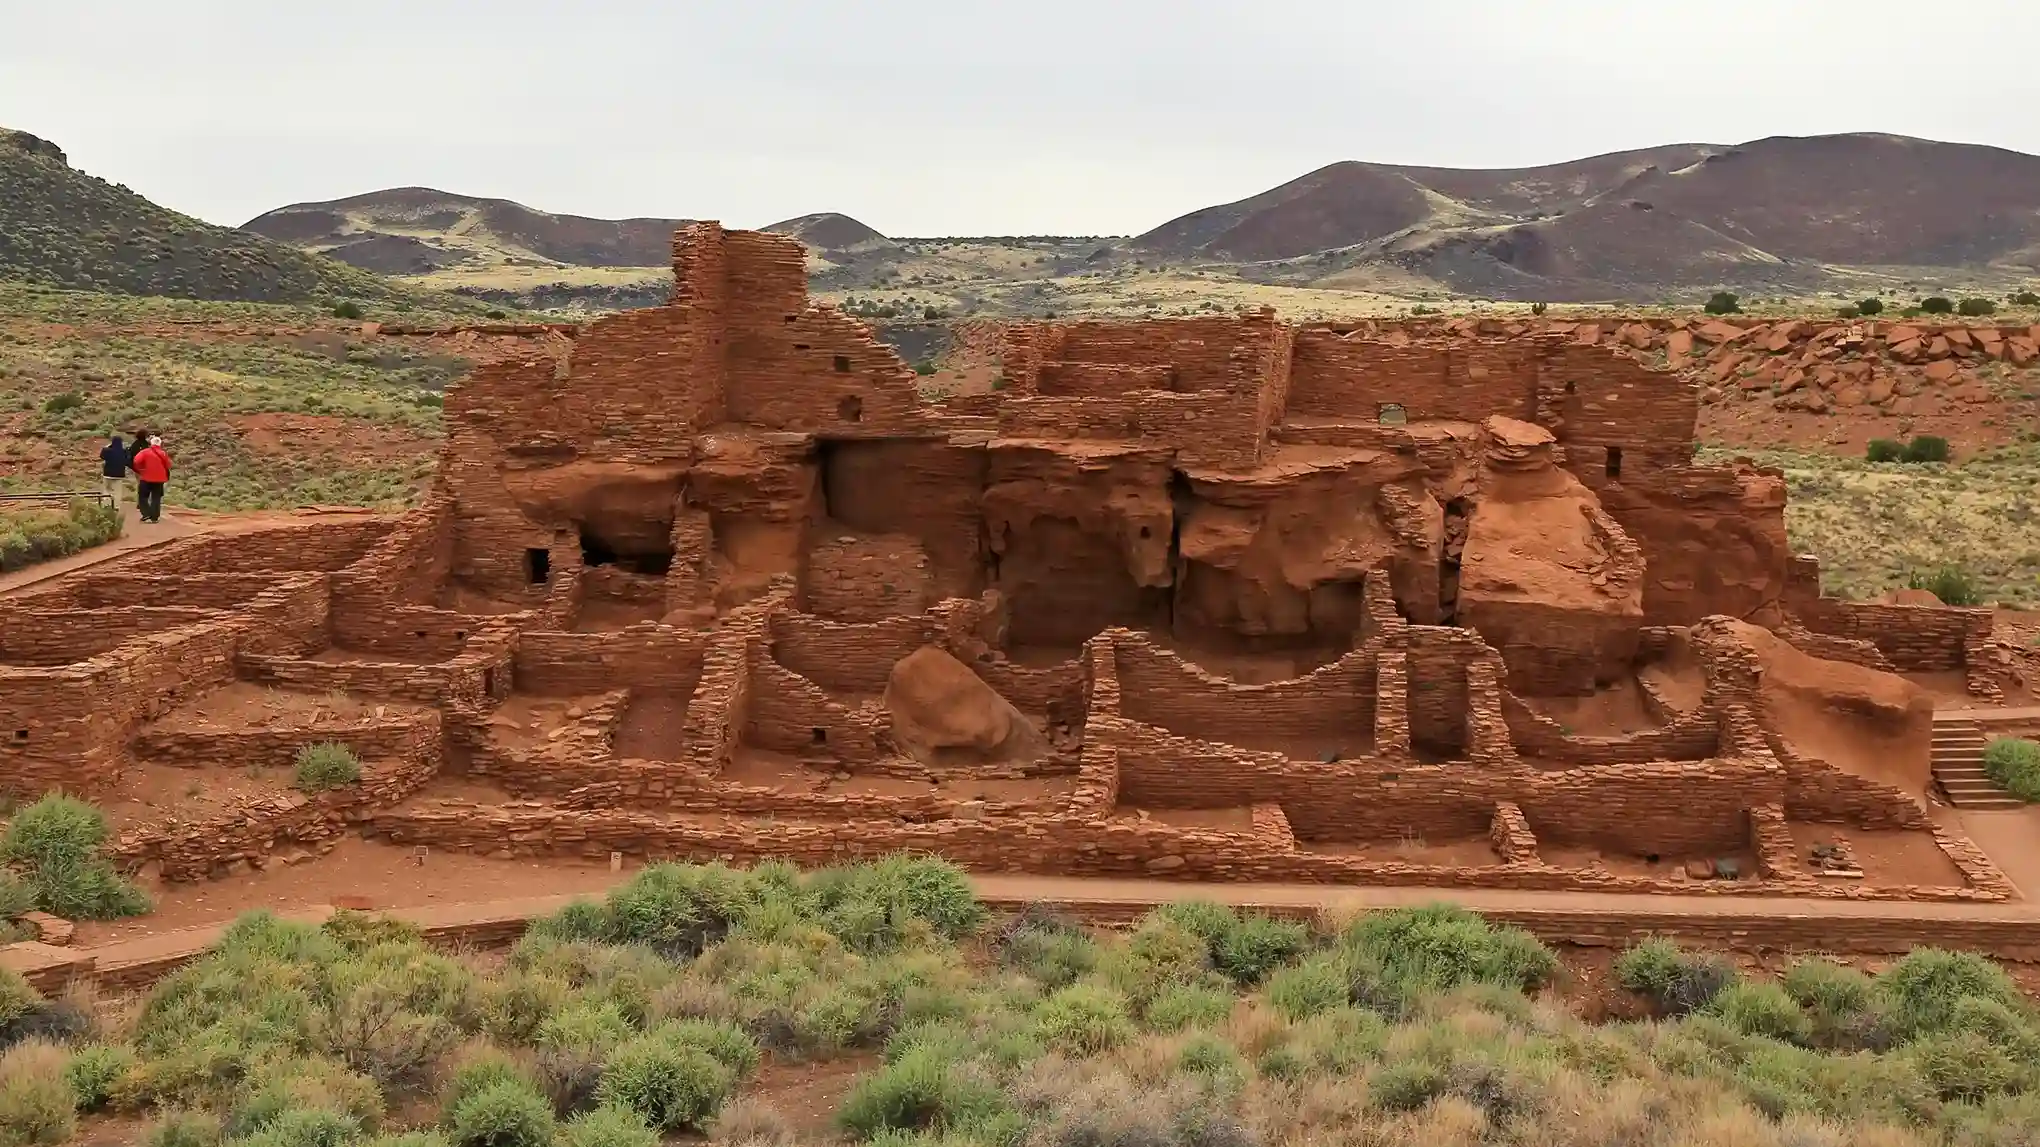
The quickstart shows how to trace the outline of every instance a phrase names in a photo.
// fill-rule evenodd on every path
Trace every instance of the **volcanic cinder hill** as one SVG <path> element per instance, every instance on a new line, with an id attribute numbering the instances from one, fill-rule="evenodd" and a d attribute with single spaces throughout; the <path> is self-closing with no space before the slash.
<path id="1" fill-rule="evenodd" d="M 134 295 L 158 295 L 210 300 L 289 302 L 398 299 L 440 306 L 467 306 L 451 297 L 408 289 L 284 242 L 232 228 L 213 225 L 162 207 L 127 187 L 77 170 L 57 143 L 0 126 L 0 279 Z"/>
<path id="2" fill-rule="evenodd" d="M 674 232 L 690 221 L 683 218 L 636 218 L 613 220 L 547 212 L 505 199 L 472 197 L 428 188 L 411 187 L 382 190 L 330 201 L 294 204 L 267 212 L 243 224 L 244 230 L 317 251 L 358 267 L 392 275 L 421 275 L 451 267 L 499 262 L 536 266 L 599 268 L 662 268 L 669 265 Z M 833 212 L 788 219 L 765 229 L 794 235 L 815 250 L 861 252 L 891 245 L 885 236 L 854 219 Z"/>
<path id="3" fill-rule="evenodd" d="M 1739 145 L 1683 144 L 1605 155 L 1537 168 L 1482 170 L 1407 167 L 1350 161 L 1333 164 L 1248 199 L 1191 212 L 1133 239 L 1134 249 L 1169 258 L 1238 265 L 1309 259 L 1308 279 L 1320 286 L 1362 285 L 1384 264 L 1467 294 L 1530 298 L 1654 298 L 1673 291 L 1716 286 L 1818 288 L 1847 278 L 1850 271 L 1897 269 L 2020 276 L 2040 270 L 2040 157 L 1997 148 L 1873 134 L 1772 138 Z"/>

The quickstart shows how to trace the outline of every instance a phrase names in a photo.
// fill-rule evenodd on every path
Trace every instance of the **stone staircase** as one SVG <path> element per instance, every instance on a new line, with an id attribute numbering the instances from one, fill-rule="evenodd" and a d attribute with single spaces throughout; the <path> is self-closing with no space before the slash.
<path id="1" fill-rule="evenodd" d="M 1952 806 L 1964 809 L 2015 809 L 2024 807 L 2024 803 L 2011 796 L 1989 779 L 1984 770 L 1983 755 L 1987 739 L 1980 725 L 1974 719 L 1935 719 L 1932 736 L 1931 766 L 1933 777 Z"/>

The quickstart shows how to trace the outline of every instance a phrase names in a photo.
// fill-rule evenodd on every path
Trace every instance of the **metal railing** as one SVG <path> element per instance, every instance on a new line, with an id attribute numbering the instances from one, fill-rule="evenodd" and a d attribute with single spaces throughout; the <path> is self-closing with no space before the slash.
<path id="1" fill-rule="evenodd" d="M 0 503 L 31 502 L 42 502 L 67 503 L 80 499 L 93 500 L 109 506 L 113 504 L 112 496 L 103 491 L 57 491 L 51 492 L 17 493 L 0 492 Z"/>

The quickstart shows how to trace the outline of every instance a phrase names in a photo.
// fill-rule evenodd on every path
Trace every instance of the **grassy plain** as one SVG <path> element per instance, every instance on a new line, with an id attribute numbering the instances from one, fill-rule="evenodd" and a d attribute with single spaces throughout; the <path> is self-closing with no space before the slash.
<path id="1" fill-rule="evenodd" d="M 1738 454 L 1785 471 L 1788 490 L 1786 529 L 1795 549 L 1819 556 L 1828 593 L 1864 599 L 1906 586 L 1912 574 L 1928 575 L 1945 566 L 1958 566 L 1971 573 L 1984 599 L 2027 608 L 2040 604 L 2040 441 L 2030 435 L 2026 441 L 1986 451 L 1956 464 L 1877 463 L 1802 450 L 1702 449 L 1701 459 L 1722 462 Z"/>
<path id="2" fill-rule="evenodd" d="M 146 428 L 163 434 L 176 462 L 167 502 L 211 511 L 322 505 L 394 505 L 409 500 L 430 476 L 440 419 L 441 391 L 470 368 L 466 359 L 363 341 L 351 325 L 313 308 L 135 298 L 14 288 L 0 289 L 0 489 L 90 488 L 98 474 L 97 452 L 108 434 Z"/>

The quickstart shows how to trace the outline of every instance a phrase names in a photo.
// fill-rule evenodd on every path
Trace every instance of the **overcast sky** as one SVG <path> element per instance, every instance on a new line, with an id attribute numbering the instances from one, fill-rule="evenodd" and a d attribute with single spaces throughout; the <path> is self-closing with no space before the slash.
<path id="1" fill-rule="evenodd" d="M 79 167 L 212 222 L 238 224 L 276 205 L 417 184 L 581 215 L 715 218 L 751 228 L 812 211 L 844 211 L 891 235 L 1139 232 L 1187 210 L 1244 197 L 1341 158 L 1453 166 L 1518 167 L 1640 146 L 1866 130 L 1990 144 L 2040 154 L 2040 0 L 1977 0 L 1946 10 L 1899 0 L 1427 0 L 857 0 L 579 0 L 0 0 L 0 123 L 54 139 Z"/>

